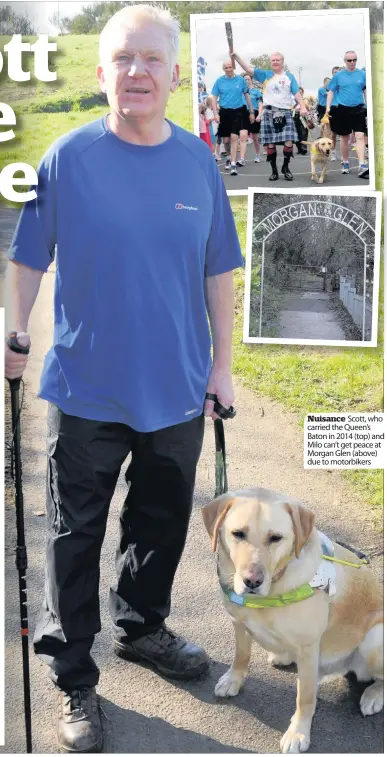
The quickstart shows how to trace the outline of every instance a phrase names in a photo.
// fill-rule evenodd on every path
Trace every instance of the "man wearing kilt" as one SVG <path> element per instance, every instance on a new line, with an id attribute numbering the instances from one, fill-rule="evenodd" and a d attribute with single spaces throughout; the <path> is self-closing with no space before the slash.
<path id="1" fill-rule="evenodd" d="M 271 164 L 272 172 L 269 181 L 278 180 L 277 159 L 277 145 L 282 143 L 283 147 L 284 162 L 281 171 L 287 181 L 293 180 L 293 176 L 289 169 L 290 159 L 293 155 L 293 143 L 297 142 L 298 138 L 292 115 L 292 95 L 300 107 L 300 115 L 306 115 L 307 111 L 305 107 L 299 90 L 299 86 L 294 76 L 284 70 L 284 56 L 279 53 L 273 53 L 270 57 L 272 69 L 268 70 L 255 68 L 245 62 L 234 52 L 233 57 L 245 71 L 257 81 L 264 83 L 263 92 L 263 112 L 260 135 L 262 144 L 266 147 L 267 161 Z"/>
<path id="2" fill-rule="evenodd" d="M 224 75 L 216 80 L 212 89 L 212 103 L 215 122 L 219 123 L 218 133 L 219 137 L 223 137 L 223 141 L 227 154 L 225 169 L 230 171 L 230 175 L 237 175 L 237 166 L 244 166 L 249 126 L 255 119 L 253 108 L 247 85 L 242 76 L 235 74 L 232 62 L 228 61 L 223 64 Z M 238 137 L 240 137 L 240 146 L 241 150 L 240 159 L 236 162 L 238 143 Z M 249 116 L 246 110 L 246 101 L 248 106 Z M 220 110 L 218 114 L 218 97 Z"/>

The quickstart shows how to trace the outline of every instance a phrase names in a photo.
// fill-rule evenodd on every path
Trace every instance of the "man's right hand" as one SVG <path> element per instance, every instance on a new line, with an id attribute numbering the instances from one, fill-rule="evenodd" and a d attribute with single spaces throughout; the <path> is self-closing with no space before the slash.
<path id="1" fill-rule="evenodd" d="M 215 122 L 218 123 L 220 122 L 220 118 L 219 114 L 215 114 L 214 117 Z"/>
<path id="2" fill-rule="evenodd" d="M 21 378 L 26 367 L 28 358 L 28 355 L 18 353 L 11 349 L 6 341 L 5 348 L 5 377 L 8 379 L 16 379 Z M 29 335 L 23 332 L 17 332 L 17 342 L 22 347 L 30 346 L 31 343 Z"/>

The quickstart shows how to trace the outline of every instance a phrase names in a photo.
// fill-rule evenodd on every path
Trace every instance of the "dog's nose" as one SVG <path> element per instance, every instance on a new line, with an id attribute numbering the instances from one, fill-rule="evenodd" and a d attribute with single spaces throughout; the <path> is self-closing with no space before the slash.
<path id="1" fill-rule="evenodd" d="M 263 570 L 260 570 L 255 573 L 249 577 L 245 577 L 244 579 L 244 583 L 247 588 L 251 590 L 252 590 L 261 586 L 264 580 L 264 575 Z"/>

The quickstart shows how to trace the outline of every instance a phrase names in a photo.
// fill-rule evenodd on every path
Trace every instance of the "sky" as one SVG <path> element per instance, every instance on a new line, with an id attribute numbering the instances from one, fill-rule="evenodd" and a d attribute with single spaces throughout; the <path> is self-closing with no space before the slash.
<path id="1" fill-rule="evenodd" d="M 27 2 L 24 0 L 14 0 L 8 4 L 15 6 L 15 10 L 26 13 L 33 23 L 36 29 L 38 34 L 56 34 L 58 30 L 50 22 L 50 18 L 59 10 L 60 16 L 74 16 L 82 10 L 82 7 L 93 4 L 93 2 L 73 0 L 41 0 L 36 0 L 33 2 Z"/>
<path id="2" fill-rule="evenodd" d="M 331 74 L 332 66 L 342 65 L 344 54 L 347 50 L 356 50 L 358 57 L 358 68 L 365 66 L 365 36 L 363 16 L 354 12 L 350 15 L 341 13 L 332 15 L 325 11 L 317 14 L 304 13 L 291 16 L 283 12 L 272 17 L 265 13 L 260 16 L 231 18 L 235 51 L 248 63 L 250 58 L 266 53 L 279 52 L 284 54 L 287 66 L 305 90 L 305 95 L 311 94 L 316 95 L 319 87 L 323 85 L 323 79 Z M 196 45 L 197 57 L 202 56 L 207 63 L 205 80 L 209 92 L 216 78 L 222 75 L 222 64 L 228 56 L 228 48 L 225 30 L 225 19 L 210 18 L 196 21 Z M 238 65 L 236 72 L 243 73 Z"/>

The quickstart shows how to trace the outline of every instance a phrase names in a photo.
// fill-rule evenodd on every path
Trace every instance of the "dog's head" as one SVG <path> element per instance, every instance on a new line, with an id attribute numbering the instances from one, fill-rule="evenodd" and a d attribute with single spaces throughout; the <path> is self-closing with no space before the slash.
<path id="1" fill-rule="evenodd" d="M 303 547 L 310 537 L 314 527 L 315 517 L 311 511 L 300 503 L 288 502 L 286 497 L 267 490 L 258 490 L 257 497 L 250 493 L 235 495 L 228 493 L 217 498 L 202 508 L 202 513 L 205 526 L 212 539 L 212 547 L 215 552 L 219 540 L 219 552 L 231 560 L 234 570 L 232 578 L 234 591 L 240 595 L 248 592 L 262 596 L 269 594 L 273 578 L 278 577 L 293 557 L 298 558 Z"/>
<path id="2" fill-rule="evenodd" d="M 333 147 L 333 142 L 330 138 L 326 137 L 323 137 L 317 140 L 317 146 L 318 150 L 328 156 Z"/>

